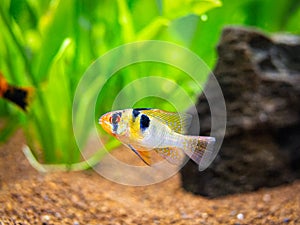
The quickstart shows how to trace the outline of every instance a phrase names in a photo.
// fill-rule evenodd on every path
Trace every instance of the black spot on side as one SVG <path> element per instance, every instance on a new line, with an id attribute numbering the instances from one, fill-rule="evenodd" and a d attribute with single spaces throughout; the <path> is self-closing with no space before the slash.
<path id="1" fill-rule="evenodd" d="M 150 120 L 149 117 L 143 114 L 144 115 L 141 115 L 140 124 L 140 128 L 143 132 L 146 128 L 148 128 L 150 124 Z"/>
<path id="2" fill-rule="evenodd" d="M 141 113 L 137 110 L 135 109 L 134 108 L 132 112 L 133 116 L 133 120 L 135 120 L 135 118 Z"/>

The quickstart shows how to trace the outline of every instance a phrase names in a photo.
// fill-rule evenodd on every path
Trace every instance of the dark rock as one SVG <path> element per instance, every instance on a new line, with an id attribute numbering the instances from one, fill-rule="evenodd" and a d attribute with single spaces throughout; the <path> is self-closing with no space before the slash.
<path id="1" fill-rule="evenodd" d="M 199 172 L 197 167 L 191 160 L 184 166 L 181 172 L 182 178 L 182 184 L 185 189 L 194 193 L 206 196 L 213 197 L 256 190 L 262 187 L 271 187 L 290 182 L 300 177 L 300 38 L 296 36 L 280 35 L 269 37 L 255 30 L 236 27 L 229 27 L 224 29 L 218 49 L 219 58 L 214 73 L 222 89 L 226 104 L 227 112 L 227 126 L 224 140 L 218 155 L 212 164 L 204 172 Z M 200 95 L 197 106 L 201 127 L 201 135 L 210 135 L 210 110 L 204 95 Z M 209 79 L 207 87 L 211 87 Z"/>

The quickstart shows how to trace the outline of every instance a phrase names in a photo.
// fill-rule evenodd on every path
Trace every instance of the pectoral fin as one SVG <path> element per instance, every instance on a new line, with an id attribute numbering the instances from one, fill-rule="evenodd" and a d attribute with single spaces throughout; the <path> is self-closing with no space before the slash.
<path id="1" fill-rule="evenodd" d="M 185 155 L 181 149 L 177 148 L 172 148 L 168 147 L 170 148 L 156 148 L 155 150 L 156 152 L 170 163 L 176 165 L 181 165 L 183 162 L 185 158 Z"/>
<path id="2" fill-rule="evenodd" d="M 137 156 L 138 154 L 138 156 L 143 162 L 149 166 L 151 166 L 151 162 L 152 164 L 151 160 L 150 153 L 148 150 L 138 149 L 140 150 L 135 149 L 132 145 L 127 145 Z"/>

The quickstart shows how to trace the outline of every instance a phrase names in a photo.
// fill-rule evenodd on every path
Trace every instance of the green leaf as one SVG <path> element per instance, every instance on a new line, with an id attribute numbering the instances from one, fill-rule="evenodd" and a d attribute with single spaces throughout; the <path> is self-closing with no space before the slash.
<path id="1" fill-rule="evenodd" d="M 0 121 L 1 128 L 0 129 L 0 143 L 6 141 L 17 129 L 20 125 L 20 121 L 15 119 L 16 118 L 6 118 L 6 121 Z"/>
<path id="2" fill-rule="evenodd" d="M 74 5 L 72 0 L 61 0 L 53 7 L 52 11 L 45 15 L 43 19 L 45 21 L 43 25 L 44 25 L 42 32 L 42 39 L 41 48 L 38 54 L 34 57 L 33 64 L 36 66 L 33 68 L 35 79 L 39 82 L 44 81 L 48 74 L 51 65 L 53 60 L 60 48 L 64 40 L 71 35 L 75 21 L 73 21 L 73 5 Z"/>
<path id="3" fill-rule="evenodd" d="M 26 0 L 11 0 L 9 11 L 12 16 L 18 24 L 23 31 L 26 31 L 27 29 L 31 29 L 36 27 L 37 25 L 37 18 L 33 11 L 31 7 Z"/>
<path id="4" fill-rule="evenodd" d="M 135 33 L 132 18 L 131 14 L 128 8 L 127 1 L 123 0 L 117 0 L 119 13 L 119 23 L 121 24 L 123 40 L 126 43 L 134 40 L 135 38 Z"/>
<path id="5" fill-rule="evenodd" d="M 157 17 L 154 21 L 150 23 L 143 29 L 137 34 L 137 36 L 136 40 L 149 40 L 155 38 L 161 30 L 162 29 L 165 27 L 167 27 L 169 24 L 170 23 L 168 19 L 161 17 Z"/>
<path id="6" fill-rule="evenodd" d="M 182 17 L 173 21 L 169 27 L 168 29 L 172 36 L 173 37 L 180 41 L 186 46 L 190 46 L 191 43 L 195 35 L 196 29 L 197 31 L 197 26 L 199 22 L 199 17 L 198 17 L 194 15 L 187 15 L 189 16 Z M 184 29 L 184 33 L 183 31 Z"/>
<path id="7" fill-rule="evenodd" d="M 201 15 L 214 8 L 222 6 L 222 2 L 219 0 L 180 0 L 176 1 L 172 0 L 163 0 L 163 15 L 168 18 L 170 19 L 174 19 L 191 14 Z"/>
<path id="8" fill-rule="evenodd" d="M 297 10 L 291 17 L 287 22 L 286 29 L 297 34 L 300 34 L 300 29 L 299 25 L 300 17 L 300 6 Z"/>

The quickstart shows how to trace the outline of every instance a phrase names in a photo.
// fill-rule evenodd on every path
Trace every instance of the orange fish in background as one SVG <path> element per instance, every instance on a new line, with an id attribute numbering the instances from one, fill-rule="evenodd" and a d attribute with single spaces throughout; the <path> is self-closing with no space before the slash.
<path id="1" fill-rule="evenodd" d="M 30 98 L 31 97 L 33 92 L 33 88 L 29 87 L 19 87 L 12 85 L 8 84 L 7 81 L 0 71 L 0 97 L 10 101 L 11 102 L 12 102 L 19 106 L 22 110 L 26 111 Z"/>

